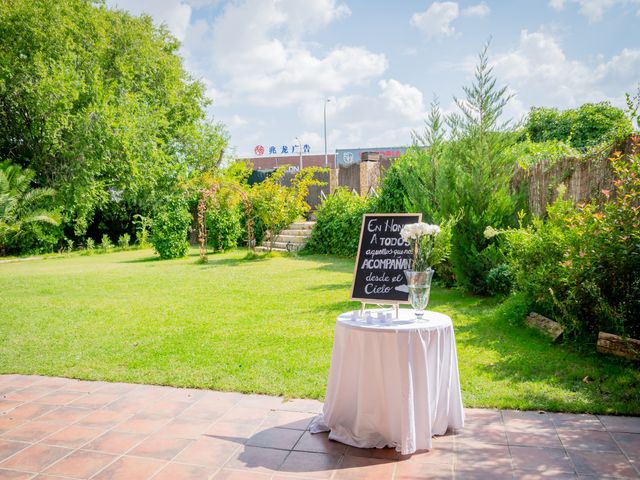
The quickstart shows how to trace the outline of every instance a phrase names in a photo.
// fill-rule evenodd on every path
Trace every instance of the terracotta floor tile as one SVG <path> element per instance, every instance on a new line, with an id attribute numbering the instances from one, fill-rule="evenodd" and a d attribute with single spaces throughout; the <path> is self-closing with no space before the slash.
<path id="1" fill-rule="evenodd" d="M 575 430 L 570 430 L 558 429 L 558 435 L 563 445 L 566 449 L 577 450 L 586 450 L 598 452 L 620 452 L 609 432 L 605 431 Z"/>
<path id="2" fill-rule="evenodd" d="M 183 450 L 174 460 L 175 462 L 199 465 L 207 467 L 222 467 L 240 447 L 238 443 L 229 442 L 207 437 L 202 437 L 192 443 Z"/>
<path id="3" fill-rule="evenodd" d="M 53 463 L 71 452 L 70 449 L 54 446 L 38 444 L 25 448 L 0 464 L 0 468 L 14 469 L 18 470 L 34 472 L 40 472 Z"/>
<path id="4" fill-rule="evenodd" d="M 209 399 L 209 396 L 205 395 L 204 397 L 194 403 L 183 411 L 179 416 L 180 418 L 200 419 L 205 421 L 212 422 L 218 419 L 232 408 L 236 402 L 229 399 L 218 402 Z"/>
<path id="5" fill-rule="evenodd" d="M 427 479 L 442 480 L 454 479 L 454 473 L 452 465 L 438 464 L 424 464 L 413 462 L 401 462 L 396 465 L 396 469 L 395 480 L 423 480 Z"/>
<path id="6" fill-rule="evenodd" d="M 640 460 L 640 434 L 630 433 L 612 433 L 613 437 L 622 450 L 628 457 L 632 457 Z"/>
<path id="7" fill-rule="evenodd" d="M 252 472 L 268 473 L 277 471 L 282 464 L 289 453 L 288 451 L 265 448 L 245 446 L 241 448 L 234 454 L 224 466 L 229 469 L 248 470 Z"/>
<path id="8" fill-rule="evenodd" d="M 521 432 L 513 432 L 507 431 L 507 438 L 509 445 L 541 447 L 542 446 L 550 448 L 562 448 L 563 446 L 556 432 L 554 431 L 550 431 L 546 433 Z"/>
<path id="9" fill-rule="evenodd" d="M 580 414 L 554 413 L 548 414 L 557 428 L 573 430 L 585 429 L 586 430 L 606 430 L 600 419 L 596 415 Z"/>
<path id="10" fill-rule="evenodd" d="M 171 436 L 179 438 L 186 438 L 195 439 L 197 438 L 208 430 L 210 422 L 196 419 L 178 418 L 172 420 L 159 429 L 156 433 L 160 435 Z"/>
<path id="11" fill-rule="evenodd" d="M 303 452 L 291 452 L 279 469 L 284 473 L 289 473 L 311 478 L 330 478 L 333 474 L 334 470 L 338 467 L 342 456 L 321 453 Z"/>
<path id="12" fill-rule="evenodd" d="M 273 427 L 286 428 L 300 430 L 306 430 L 313 419 L 316 415 L 304 412 L 284 411 L 271 411 L 261 425 L 261 428 L 268 428 Z"/>
<path id="13" fill-rule="evenodd" d="M 118 394 L 102 393 L 98 391 L 90 393 L 71 402 L 69 406 L 84 408 L 91 408 L 100 409 L 121 398 L 121 395 Z"/>
<path id="14" fill-rule="evenodd" d="M 339 455 L 343 454 L 346 448 L 346 445 L 328 439 L 328 434 L 326 433 L 311 434 L 309 431 L 305 431 L 303 435 L 294 447 L 294 450 L 318 453 L 326 453 Z"/>
<path id="15" fill-rule="evenodd" d="M 167 400 L 183 402 L 194 403 L 205 396 L 206 391 L 202 390 L 195 389 L 181 388 L 172 388 L 168 387 L 168 392 L 163 396 L 163 400 Z"/>
<path id="16" fill-rule="evenodd" d="M 217 474 L 213 476 L 213 480 L 267 480 L 271 478 L 271 474 L 266 474 L 254 472 L 250 472 L 241 470 L 221 469 Z"/>
<path id="17" fill-rule="evenodd" d="M 68 404 L 73 401 L 83 397 L 87 395 L 87 394 L 83 392 L 62 390 L 57 391 L 40 397 L 35 401 L 42 404 L 60 406 Z"/>
<path id="18" fill-rule="evenodd" d="M 275 428 L 268 429 L 259 431 L 253 435 L 247 440 L 246 445 L 278 449 L 291 450 L 301 437 L 303 433 L 302 431 L 298 430 Z"/>
<path id="19" fill-rule="evenodd" d="M 570 457 L 573 461 L 576 468 L 577 473 L 583 475 L 591 475 L 599 477 L 603 477 L 607 476 L 619 478 L 637 478 L 638 474 L 631 465 L 623 454 L 619 453 L 609 453 L 578 451 L 568 451 Z"/>
<path id="20" fill-rule="evenodd" d="M 167 465 L 161 470 L 153 476 L 153 480 L 204 480 L 209 479 L 216 470 L 200 466 L 181 464 L 173 462 Z"/>
<path id="21" fill-rule="evenodd" d="M 30 402 L 50 393 L 51 391 L 48 387 L 38 386 L 30 386 L 28 387 L 14 391 L 6 396 L 6 400 L 10 400 L 26 402 Z"/>
<path id="22" fill-rule="evenodd" d="M 0 480 L 29 480 L 33 478 L 33 473 L 27 472 L 23 472 L 12 470 L 8 470 L 0 468 Z"/>
<path id="23" fill-rule="evenodd" d="M 571 473 L 549 469 L 541 472 L 516 470 L 513 471 L 513 478 L 519 480 L 575 480 L 579 478 L 575 473 Z"/>
<path id="24" fill-rule="evenodd" d="M 159 415 L 137 414 L 115 426 L 112 430 L 125 432 L 145 434 L 150 434 L 156 432 L 168 423 L 170 417 Z"/>
<path id="25" fill-rule="evenodd" d="M 502 414 L 499 410 L 487 409 L 465 408 L 465 428 L 480 425 L 485 425 L 489 424 L 494 425 L 500 425 L 503 423 L 502 418 Z"/>
<path id="26" fill-rule="evenodd" d="M 105 410 L 102 409 L 94 411 L 77 422 L 78 426 L 93 428 L 110 428 L 126 420 L 132 416 L 130 413 L 117 411 Z"/>
<path id="27" fill-rule="evenodd" d="M 91 393 L 104 387 L 106 384 L 105 382 L 93 381 L 88 381 L 72 379 L 67 384 L 65 388 L 68 391 L 75 391 L 87 393 Z"/>
<path id="28" fill-rule="evenodd" d="M 402 455 L 399 457 L 401 460 L 413 463 L 418 463 L 441 464 L 453 465 L 455 457 L 455 451 L 452 445 L 450 448 L 435 448 L 427 450 L 418 451 L 410 455 Z M 349 448 L 346 452 L 350 452 Z"/>
<path id="29" fill-rule="evenodd" d="M 511 456 L 509 451 L 509 447 L 497 445 L 484 445 L 478 444 L 460 445 L 456 444 L 456 454 L 455 463 L 456 469 L 461 466 L 464 467 L 480 467 L 489 469 L 493 468 L 511 466 Z"/>
<path id="30" fill-rule="evenodd" d="M 257 423 L 252 424 L 250 423 L 235 423 L 231 422 L 217 421 L 207 428 L 204 434 L 212 437 L 232 440 L 244 444 L 256 431 L 260 430 Z"/>
<path id="31" fill-rule="evenodd" d="M 8 414 L 10 417 L 19 418 L 26 420 L 33 420 L 56 408 L 55 406 L 51 405 L 38 404 L 30 403 L 26 403 L 15 408 Z"/>
<path id="32" fill-rule="evenodd" d="M 125 396 L 121 396 L 116 400 L 104 406 L 103 409 L 105 411 L 110 411 L 122 413 L 126 413 L 131 415 L 136 414 L 140 412 L 145 410 L 148 405 L 148 401 L 136 398 L 132 399 Z"/>
<path id="33" fill-rule="evenodd" d="M 359 448 L 347 446 L 344 452 L 344 455 L 350 456 L 371 458 L 391 460 L 397 460 L 401 458 L 401 455 L 393 448 Z"/>
<path id="34" fill-rule="evenodd" d="M 59 423 L 67 425 L 74 423 L 92 413 L 92 410 L 84 408 L 79 408 L 67 406 L 62 406 L 51 411 L 39 417 L 38 416 L 38 421 L 47 421 Z"/>
<path id="35" fill-rule="evenodd" d="M 460 431 L 455 437 L 460 440 L 467 440 L 502 445 L 507 445 L 507 439 L 506 432 L 502 426 L 503 425 L 496 425 L 489 424 L 485 425 L 480 425 L 474 428 L 465 428 Z"/>
<path id="36" fill-rule="evenodd" d="M 458 468 L 457 464 L 454 468 L 454 474 L 456 479 L 471 480 L 513 480 L 513 474 L 511 468 L 505 465 L 495 466 L 471 466 L 465 465 Z"/>
<path id="37" fill-rule="evenodd" d="M 360 480 L 379 480 L 392 479 L 395 469 L 395 462 L 390 460 L 377 459 L 373 458 L 361 457 L 344 456 L 333 478 L 336 480 L 345 480 L 349 479 Z"/>
<path id="38" fill-rule="evenodd" d="M 234 406 L 223 415 L 220 419 L 220 421 L 225 422 L 240 423 L 259 424 L 263 422 L 270 412 L 270 410 L 266 408 L 245 407 L 239 406 Z"/>
<path id="39" fill-rule="evenodd" d="M 123 432 L 108 431 L 84 446 L 83 448 L 89 450 L 101 451 L 106 453 L 121 454 L 126 452 L 139 443 L 146 437 L 145 435 Z"/>
<path id="40" fill-rule="evenodd" d="M 103 431 L 99 429 L 94 429 L 72 425 L 71 426 L 64 428 L 41 440 L 40 443 L 71 448 L 77 448 L 94 439 L 103 433 Z"/>
<path id="41" fill-rule="evenodd" d="M 145 480 L 150 478 L 164 466 L 167 462 L 149 458 L 129 457 L 125 456 L 117 460 L 91 479 L 94 480 Z"/>
<path id="42" fill-rule="evenodd" d="M 303 399 L 295 399 L 283 403 L 278 409 L 284 411 L 294 411 L 318 414 L 322 412 L 323 404 L 317 400 Z"/>
<path id="43" fill-rule="evenodd" d="M 572 463 L 564 449 L 510 446 L 510 450 L 514 468 L 521 470 L 531 470 L 539 472 L 554 471 L 566 472 L 571 473 L 575 471 Z"/>
<path id="44" fill-rule="evenodd" d="M 133 384 L 120 383 L 116 382 L 113 383 L 107 382 L 100 388 L 95 392 L 110 394 L 115 394 L 122 395 L 132 391 L 137 387 Z"/>
<path id="45" fill-rule="evenodd" d="M 26 448 L 31 445 L 29 443 L 6 440 L 0 439 L 0 462 L 8 458 L 16 453 L 21 450 Z"/>
<path id="46" fill-rule="evenodd" d="M 39 421 L 40 420 L 34 420 L 36 421 L 29 422 L 17 427 L 1 436 L 5 439 L 9 439 L 13 440 L 26 441 L 34 443 L 55 432 L 63 428 L 63 427 L 60 423 Z"/>
<path id="47" fill-rule="evenodd" d="M 47 387 L 53 390 L 63 389 L 68 384 L 72 383 L 72 380 L 70 379 L 59 377 L 50 377 L 40 376 L 40 379 L 33 385 L 43 386 Z"/>
<path id="48" fill-rule="evenodd" d="M 193 404 L 189 402 L 180 401 L 168 400 L 163 399 L 150 404 L 145 406 L 144 412 L 150 414 L 160 415 L 164 415 L 170 417 L 174 417 L 180 414 Z"/>
<path id="49" fill-rule="evenodd" d="M 118 457 L 106 453 L 78 450 L 73 452 L 69 455 L 46 469 L 44 473 L 51 475 L 58 475 L 76 478 L 87 479 L 101 470 L 116 459 Z"/>
<path id="50" fill-rule="evenodd" d="M 22 418 L 9 416 L 10 415 L 0 416 L 0 435 L 10 431 L 28 422 L 28 420 Z"/>
<path id="51" fill-rule="evenodd" d="M 609 416 L 598 416 L 600 420 L 609 431 L 614 432 L 640 433 L 640 417 Z"/>
<path id="52" fill-rule="evenodd" d="M 273 410 L 277 410 L 284 405 L 285 401 L 283 398 L 264 395 L 252 394 L 247 394 L 242 397 L 238 403 L 239 406 L 261 408 Z"/>
<path id="53" fill-rule="evenodd" d="M 183 439 L 153 435 L 146 439 L 127 454 L 134 456 L 138 456 L 156 458 L 166 460 L 170 460 L 187 447 L 187 446 L 194 441 L 190 439 Z"/>
<path id="54" fill-rule="evenodd" d="M 21 401 L 4 400 L 0 400 L 0 415 L 3 415 L 8 413 L 15 408 L 23 404 L 23 402 Z"/>

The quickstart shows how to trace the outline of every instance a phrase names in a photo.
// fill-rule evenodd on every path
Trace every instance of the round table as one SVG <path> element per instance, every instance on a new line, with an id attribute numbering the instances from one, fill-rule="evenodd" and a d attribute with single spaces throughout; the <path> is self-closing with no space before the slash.
<path id="1" fill-rule="evenodd" d="M 310 427 L 312 433 L 330 431 L 329 438 L 355 447 L 372 448 L 395 447 L 401 454 L 410 454 L 418 450 L 432 448 L 432 435 L 443 435 L 448 428 L 459 429 L 464 426 L 464 414 L 460 390 L 455 339 L 451 319 L 442 313 L 427 311 L 423 320 L 416 321 L 413 309 L 400 309 L 399 319 L 391 318 L 391 310 L 365 310 L 366 314 L 363 318 L 358 311 L 343 313 L 337 319 L 326 397 L 322 414 L 315 418 Z"/>

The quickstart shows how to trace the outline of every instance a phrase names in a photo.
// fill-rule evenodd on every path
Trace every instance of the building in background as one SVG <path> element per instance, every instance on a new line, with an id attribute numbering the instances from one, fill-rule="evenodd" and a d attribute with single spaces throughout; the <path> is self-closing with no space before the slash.
<path id="1" fill-rule="evenodd" d="M 253 166 L 253 170 L 264 170 L 277 168 L 288 165 L 293 170 L 298 170 L 300 165 L 300 155 L 288 155 L 286 156 L 259 156 L 237 159 L 246 163 L 251 163 Z M 324 154 L 302 154 L 302 164 L 303 168 L 312 167 L 325 167 L 325 158 Z M 335 163 L 335 154 L 327 154 L 329 168 L 333 168 Z"/>
<path id="2" fill-rule="evenodd" d="M 389 160 L 398 158 L 405 153 L 408 147 L 404 146 L 398 147 L 373 147 L 349 149 L 336 149 L 336 163 L 338 167 L 345 167 L 362 162 L 362 153 L 379 153 L 383 160 Z"/>

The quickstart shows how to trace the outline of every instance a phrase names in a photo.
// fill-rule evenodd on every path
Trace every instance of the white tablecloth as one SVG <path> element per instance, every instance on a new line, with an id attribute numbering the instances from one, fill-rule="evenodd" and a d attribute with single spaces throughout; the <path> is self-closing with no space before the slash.
<path id="1" fill-rule="evenodd" d="M 413 309 L 400 309 L 400 320 L 358 318 L 358 312 L 348 312 L 339 316 L 336 323 L 334 343 L 326 397 L 322 414 L 313 421 L 310 427 L 312 433 L 330 431 L 329 438 L 355 447 L 372 448 L 394 447 L 403 454 L 409 454 L 421 449 L 432 448 L 432 436 L 445 434 L 447 428 L 460 429 L 464 424 L 464 413 L 461 398 L 455 340 L 451 319 L 444 314 L 428 311 L 422 322 L 413 322 Z M 373 316 L 382 310 L 373 310 Z"/>

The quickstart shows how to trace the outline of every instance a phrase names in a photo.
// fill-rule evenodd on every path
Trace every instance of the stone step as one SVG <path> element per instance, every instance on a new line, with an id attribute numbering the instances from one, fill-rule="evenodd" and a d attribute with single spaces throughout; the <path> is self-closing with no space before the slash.
<path id="1" fill-rule="evenodd" d="M 289 227 L 289 229 L 307 230 L 311 230 L 315 224 L 317 222 L 295 222 L 297 223 L 292 223 Z"/>
<path id="2" fill-rule="evenodd" d="M 276 242 L 285 243 L 285 244 L 289 242 L 293 243 L 300 244 L 306 243 L 308 237 L 297 235 L 282 235 L 282 234 L 277 236 L 275 240 Z"/>
<path id="3" fill-rule="evenodd" d="M 301 229 L 297 230 L 291 229 L 286 229 L 282 231 L 281 230 L 280 235 L 291 236 L 296 236 L 305 237 L 305 238 L 311 235 L 311 230 L 307 229 Z"/>

